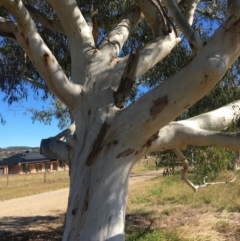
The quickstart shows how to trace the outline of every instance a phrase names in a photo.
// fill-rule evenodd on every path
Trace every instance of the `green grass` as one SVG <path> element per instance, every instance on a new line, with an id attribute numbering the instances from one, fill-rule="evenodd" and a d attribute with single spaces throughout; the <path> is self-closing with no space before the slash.
<path id="1" fill-rule="evenodd" d="M 232 219 L 232 213 L 240 213 L 240 180 L 238 179 L 233 183 L 218 185 L 208 186 L 195 192 L 183 181 L 179 175 L 173 176 L 161 177 L 139 183 L 129 186 L 129 195 L 127 205 L 127 214 L 132 218 L 127 219 L 126 225 L 127 241 L 144 241 L 142 240 L 150 241 L 154 240 L 163 241 L 167 240 L 174 241 L 186 241 L 195 240 L 199 241 L 214 240 L 220 240 L 216 235 L 220 235 L 222 240 L 226 240 L 224 235 L 229 235 L 229 232 L 235 240 L 239 240 L 240 230 L 237 224 L 239 216 L 235 217 L 234 222 Z"/>
<path id="2" fill-rule="evenodd" d="M 209 186 L 205 188 L 201 189 L 196 193 L 192 191 L 192 189 L 183 182 L 180 177 L 176 175 L 177 176 L 160 177 L 156 179 L 144 182 L 139 185 L 137 184 L 129 187 L 130 192 L 129 199 L 129 204 L 147 204 L 151 203 L 153 205 L 166 205 L 178 203 L 178 204 L 187 205 L 194 207 L 210 206 L 217 209 L 222 210 L 224 209 L 230 211 L 240 211 L 240 181 L 237 179 L 235 183 L 228 184 Z"/>
<path id="3" fill-rule="evenodd" d="M 162 230 L 140 230 L 126 235 L 126 241 L 187 241 L 187 239 L 180 238 L 177 234 L 171 232 L 167 232 Z"/>

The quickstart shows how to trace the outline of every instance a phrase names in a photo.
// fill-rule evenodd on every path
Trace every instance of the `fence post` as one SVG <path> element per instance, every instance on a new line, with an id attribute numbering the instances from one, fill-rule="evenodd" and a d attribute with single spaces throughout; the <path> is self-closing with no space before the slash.
<path id="1" fill-rule="evenodd" d="M 7 188 L 8 186 L 9 178 L 9 174 L 7 172 Z"/>
<path id="2" fill-rule="evenodd" d="M 46 173 L 47 173 L 45 168 L 44 177 L 44 182 L 46 182 Z"/>

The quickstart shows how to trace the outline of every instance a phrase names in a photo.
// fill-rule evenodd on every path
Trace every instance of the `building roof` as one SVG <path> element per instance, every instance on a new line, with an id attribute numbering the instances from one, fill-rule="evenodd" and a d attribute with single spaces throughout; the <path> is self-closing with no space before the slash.
<path id="1" fill-rule="evenodd" d="M 43 163 L 55 160 L 57 159 L 51 159 L 44 156 L 39 153 L 19 153 L 7 158 L 5 158 L 1 161 L 0 159 L 0 166 L 4 166 L 19 165 L 23 164 L 38 163 Z"/>

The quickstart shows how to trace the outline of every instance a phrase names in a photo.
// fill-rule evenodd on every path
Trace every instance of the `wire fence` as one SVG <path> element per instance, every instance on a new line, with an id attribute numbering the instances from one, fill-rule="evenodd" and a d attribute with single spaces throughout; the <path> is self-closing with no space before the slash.
<path id="1" fill-rule="evenodd" d="M 0 178 L 0 187 L 17 187 L 29 185 L 34 184 L 38 184 L 50 182 L 64 181 L 68 181 L 69 179 L 69 171 L 65 170 L 67 171 L 62 170 L 64 171 L 44 172 L 24 174 L 15 174 L 13 173 L 5 175 L 1 175 Z"/>

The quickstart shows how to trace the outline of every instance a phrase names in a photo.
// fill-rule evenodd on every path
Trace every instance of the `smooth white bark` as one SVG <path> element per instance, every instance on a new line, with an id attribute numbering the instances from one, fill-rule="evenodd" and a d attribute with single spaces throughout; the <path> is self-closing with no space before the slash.
<path id="1" fill-rule="evenodd" d="M 198 146 L 214 146 L 224 148 L 228 148 L 238 150 L 240 147 L 239 143 L 240 133 L 233 133 L 219 132 L 223 129 L 230 126 L 234 123 L 240 118 L 240 114 L 238 104 L 240 104 L 240 101 L 236 101 L 216 110 L 208 112 L 198 116 L 189 119 L 176 122 L 171 122 L 163 128 L 159 130 L 155 139 L 151 143 L 151 144 L 147 150 L 148 153 L 160 150 L 173 149 L 180 147 L 184 148 L 189 145 Z"/>

